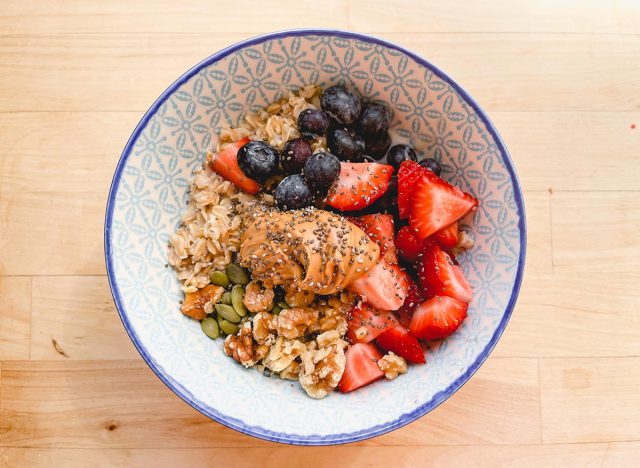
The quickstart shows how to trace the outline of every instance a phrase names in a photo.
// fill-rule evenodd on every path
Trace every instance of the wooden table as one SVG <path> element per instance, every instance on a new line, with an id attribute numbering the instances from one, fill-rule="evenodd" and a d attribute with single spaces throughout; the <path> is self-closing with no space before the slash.
<path id="1" fill-rule="evenodd" d="M 257 466 L 402 466 L 639 466 L 640 451 L 640 3 L 633 0 L 590 1 L 566 0 L 462 2 L 397 0 L 371 5 L 369 0 L 298 0 L 292 9 L 286 1 L 126 0 L 91 2 L 80 0 L 4 0 L 0 6 L 0 466 Z M 220 48 L 261 32 L 304 26 L 334 27 L 372 33 L 417 51 L 456 78 L 487 110 L 505 138 L 524 186 L 529 230 L 527 269 L 517 309 L 498 347 L 477 374 L 445 404 L 413 424 L 382 437 L 346 446 L 320 448 L 287 447 L 244 436 L 209 420 L 175 396 L 153 374 L 134 349 L 117 316 L 105 278 L 102 235 L 106 195 L 117 160 L 132 129 L 152 101 L 183 71 Z"/>

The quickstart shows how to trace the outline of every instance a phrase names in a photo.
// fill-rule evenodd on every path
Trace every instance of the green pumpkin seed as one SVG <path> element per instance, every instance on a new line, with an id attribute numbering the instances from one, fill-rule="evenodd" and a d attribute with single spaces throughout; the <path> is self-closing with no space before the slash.
<path id="1" fill-rule="evenodd" d="M 277 305 L 274 305 L 271 311 L 272 314 L 279 314 L 282 310 L 282 308 Z"/>
<path id="2" fill-rule="evenodd" d="M 231 303 L 237 314 L 243 317 L 247 315 L 247 310 L 243 303 L 243 300 L 245 292 L 244 287 L 237 285 L 232 288 L 231 295 Z"/>
<path id="3" fill-rule="evenodd" d="M 220 335 L 219 326 L 216 320 L 212 318 L 206 318 L 201 321 L 201 329 L 209 338 L 213 339 L 217 339 Z"/>
<path id="4" fill-rule="evenodd" d="M 221 301 L 220 301 L 222 304 L 231 305 L 232 303 L 231 293 L 229 292 L 224 292 L 221 298 Z"/>
<path id="5" fill-rule="evenodd" d="M 221 287 L 226 288 L 231 284 L 227 275 L 224 271 L 212 271 L 209 275 L 210 282 L 215 285 Z"/>
<path id="6" fill-rule="evenodd" d="M 291 307 L 286 303 L 287 302 L 281 301 L 276 304 L 282 309 L 287 309 Z"/>
<path id="7" fill-rule="evenodd" d="M 230 322 L 226 320 L 222 320 L 220 324 L 220 327 L 223 332 L 228 335 L 234 335 L 238 332 L 239 328 L 237 325 Z"/>
<path id="8" fill-rule="evenodd" d="M 217 313 L 225 319 L 233 323 L 238 323 L 241 321 L 241 317 L 237 314 L 233 307 L 228 305 L 222 304 L 216 304 L 215 308 Z"/>
<path id="9" fill-rule="evenodd" d="M 249 283 L 250 279 L 248 271 L 243 268 L 237 264 L 231 263 L 226 266 L 226 273 L 229 280 L 234 284 L 243 286 Z"/>

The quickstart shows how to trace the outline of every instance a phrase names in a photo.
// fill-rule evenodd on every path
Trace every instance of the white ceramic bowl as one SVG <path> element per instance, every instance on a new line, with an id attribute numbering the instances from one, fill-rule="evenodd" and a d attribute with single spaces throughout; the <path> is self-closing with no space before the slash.
<path id="1" fill-rule="evenodd" d="M 388 432 L 413 421 L 443 402 L 471 377 L 495 346 L 512 312 L 522 278 L 526 241 L 524 208 L 520 186 L 506 148 L 488 117 L 462 88 L 429 62 L 398 46 L 376 38 L 348 32 L 328 30 L 295 30 L 264 35 L 232 46 L 209 57 L 185 73 L 157 99 L 134 130 L 115 171 L 107 207 L 105 226 L 105 253 L 110 286 L 123 324 L 143 358 L 166 385 L 193 407 L 224 425 L 260 438 L 295 444 L 333 444 L 357 441 Z M 256 110 L 303 84 L 343 84 L 368 97 L 385 101 L 394 109 L 393 139 L 410 142 L 418 152 L 441 160 L 444 177 L 480 199 L 479 209 L 466 222 L 476 241 L 474 248 L 457 258 L 475 291 L 469 314 L 459 331 L 427 352 L 427 365 L 411 367 L 409 373 L 391 381 L 381 381 L 349 394 L 334 393 L 322 400 L 311 400 L 297 384 L 264 376 L 241 367 L 222 354 L 221 340 L 212 341 L 200 331 L 199 323 L 179 313 L 181 294 L 174 272 L 166 267 L 168 236 L 175 230 L 188 198 L 187 191 L 192 170 L 201 165 L 213 135 L 222 125 L 239 123 L 244 113 Z"/>

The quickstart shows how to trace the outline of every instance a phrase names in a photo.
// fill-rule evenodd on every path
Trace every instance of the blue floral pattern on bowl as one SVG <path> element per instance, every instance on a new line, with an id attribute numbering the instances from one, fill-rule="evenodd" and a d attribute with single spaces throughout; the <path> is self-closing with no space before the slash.
<path id="1" fill-rule="evenodd" d="M 513 309 L 522 276 L 526 243 L 524 211 L 520 187 L 507 151 L 488 118 L 458 85 L 431 64 L 398 46 L 367 36 L 340 31 L 304 30 L 269 34 L 235 45 L 214 55 L 187 72 L 156 101 L 135 130 L 117 167 L 110 193 L 105 224 L 105 251 L 110 284 L 120 316 L 136 347 L 158 376 L 177 394 L 201 412 L 230 427 L 264 439 L 297 444 L 333 444 L 360 440 L 393 430 L 425 414 L 450 396 L 475 372 L 497 342 Z M 263 376 L 233 363 L 222 353 L 221 340 L 213 341 L 202 334 L 198 323 L 179 314 L 179 302 L 182 297 L 176 277 L 167 265 L 167 238 L 173 232 L 186 205 L 191 172 L 201 165 L 215 132 L 224 126 L 237 124 L 246 112 L 253 112 L 304 84 L 345 84 L 367 98 L 387 102 L 394 109 L 393 138 L 413 145 L 419 154 L 437 158 L 443 164 L 443 176 L 481 200 L 477 212 L 464 221 L 475 239 L 475 247 L 458 258 L 475 291 L 468 318 L 457 332 L 448 339 L 431 347 L 425 366 L 412 366 L 408 374 L 391 381 L 379 382 L 350 394 L 333 394 L 319 401 L 309 399 L 297 384 Z"/>

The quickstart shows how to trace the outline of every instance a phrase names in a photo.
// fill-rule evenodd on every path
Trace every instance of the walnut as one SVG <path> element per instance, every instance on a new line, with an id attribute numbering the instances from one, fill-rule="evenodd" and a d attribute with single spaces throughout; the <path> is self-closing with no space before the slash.
<path id="1" fill-rule="evenodd" d="M 234 357 L 232 358 L 246 367 L 252 367 L 256 362 L 253 347 L 253 340 L 250 322 L 245 322 L 241 328 L 237 335 L 229 335 L 225 338 L 224 345 L 224 351 L 226 355 Z"/>
<path id="2" fill-rule="evenodd" d="M 253 324 L 253 337 L 257 343 L 271 345 L 275 338 L 275 332 L 277 328 L 277 317 L 270 313 L 266 312 L 260 312 L 255 315 L 252 320 Z"/>
<path id="3" fill-rule="evenodd" d="M 391 380 L 395 378 L 400 374 L 405 374 L 407 371 L 407 364 L 404 358 L 396 355 L 392 352 L 390 352 L 377 361 L 378 367 L 384 372 L 387 379 Z"/>
<path id="4" fill-rule="evenodd" d="M 304 307 L 306 308 L 297 308 L 283 309 L 279 314 L 277 320 L 277 327 L 278 333 L 286 338 L 293 339 L 304 335 L 307 328 L 316 322 L 318 318 L 318 312 L 313 309 Z"/>
<path id="5" fill-rule="evenodd" d="M 286 303 L 292 307 L 304 307 L 309 305 L 313 302 L 315 298 L 315 294 L 310 291 L 304 291 L 297 288 L 292 287 L 285 290 L 285 299 Z"/>
<path id="6" fill-rule="evenodd" d="M 317 336 L 316 341 L 319 348 L 324 348 L 328 347 L 333 344 L 336 344 L 344 348 L 347 346 L 347 342 L 342 339 L 342 336 L 339 331 L 335 330 L 331 330 L 323 333 Z"/>
<path id="7" fill-rule="evenodd" d="M 300 363 L 295 360 L 293 360 L 288 367 L 281 371 L 279 375 L 281 379 L 294 380 L 298 380 L 299 371 L 301 366 L 300 367 Z"/>
<path id="8" fill-rule="evenodd" d="M 251 281 L 246 287 L 243 302 L 247 309 L 252 313 L 265 312 L 272 309 L 275 294 L 272 288 L 268 288 L 257 281 Z"/>
<path id="9" fill-rule="evenodd" d="M 304 343 L 298 340 L 288 340 L 281 336 L 276 339 L 275 344 L 271 347 L 267 356 L 263 361 L 263 364 L 268 368 L 275 372 L 280 372 L 287 368 L 292 362 L 306 350 L 306 347 Z"/>
<path id="10" fill-rule="evenodd" d="M 181 307 L 181 311 L 183 314 L 195 319 L 200 320 L 206 318 L 206 313 L 211 313 L 215 305 L 220 299 L 225 290 L 221 287 L 210 285 L 191 293 L 187 293 Z"/>
<path id="11" fill-rule="evenodd" d="M 474 240 L 468 233 L 464 231 L 460 231 L 459 234 L 458 242 L 454 250 L 456 254 L 472 248 L 474 245 Z"/>
<path id="12" fill-rule="evenodd" d="M 311 345 L 302 355 L 302 368 L 300 369 L 299 378 L 300 384 L 310 397 L 319 399 L 324 397 L 338 385 L 344 371 L 346 360 L 342 343 L 337 342 L 328 346 L 322 347 L 316 350 Z M 332 334 L 332 335 L 322 338 L 320 342 L 325 343 L 331 338 L 339 335 Z M 319 338 L 326 334 L 319 335 Z M 338 338 L 339 342 L 344 341 Z"/>
<path id="13" fill-rule="evenodd" d="M 316 328 L 320 331 L 338 330 L 343 336 L 345 332 L 346 334 L 347 326 L 346 312 L 343 312 L 342 308 L 327 307 L 323 311 L 322 315 L 319 320 Z"/>

